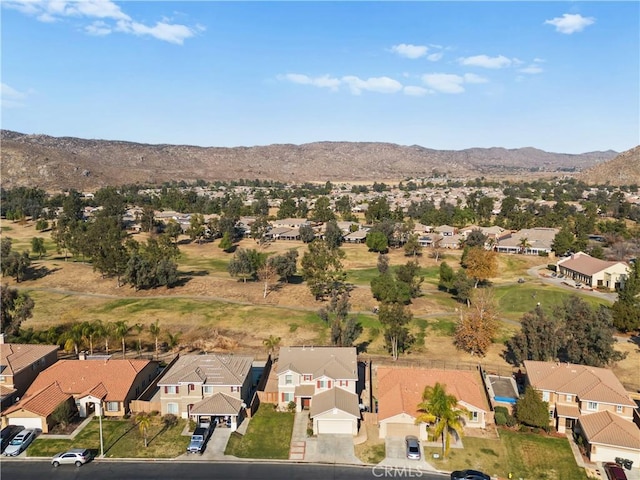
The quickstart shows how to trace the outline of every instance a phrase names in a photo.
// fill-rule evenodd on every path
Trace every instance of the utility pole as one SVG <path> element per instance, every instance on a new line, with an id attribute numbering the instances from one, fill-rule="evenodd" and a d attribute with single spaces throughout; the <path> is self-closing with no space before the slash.
<path id="1" fill-rule="evenodd" d="M 103 438 L 102 417 L 102 411 L 101 402 L 95 404 L 96 406 L 96 412 L 99 416 L 99 425 L 100 447 L 100 458 L 104 458 L 104 449 Z"/>

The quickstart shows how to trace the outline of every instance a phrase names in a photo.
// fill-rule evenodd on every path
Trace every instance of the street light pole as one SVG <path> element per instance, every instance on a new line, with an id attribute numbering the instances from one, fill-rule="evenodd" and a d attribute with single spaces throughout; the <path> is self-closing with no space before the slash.
<path id="1" fill-rule="evenodd" d="M 103 458 L 104 456 L 103 432 L 102 423 L 102 413 L 101 402 L 96 404 L 97 408 L 97 412 L 99 416 L 99 425 L 100 447 L 100 457 Z"/>

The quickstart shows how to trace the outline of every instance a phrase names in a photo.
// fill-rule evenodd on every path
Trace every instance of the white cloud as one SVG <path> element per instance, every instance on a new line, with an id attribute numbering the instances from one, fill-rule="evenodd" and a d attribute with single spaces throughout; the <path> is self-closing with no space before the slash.
<path id="1" fill-rule="evenodd" d="M 467 66 L 473 66 L 486 68 L 493 69 L 498 69 L 508 67 L 512 64 L 512 60 L 502 55 L 495 57 L 490 57 L 486 55 L 477 55 L 475 56 L 458 58 L 458 62 L 462 65 Z"/>
<path id="2" fill-rule="evenodd" d="M 69 17 L 78 18 L 86 20 L 95 20 L 84 26 L 83 30 L 89 35 L 106 35 L 114 31 L 140 36 L 148 36 L 171 43 L 182 45 L 185 39 L 192 37 L 199 31 L 205 30 L 201 25 L 194 28 L 185 25 L 172 23 L 166 19 L 158 22 L 153 26 L 149 26 L 134 20 L 120 8 L 117 4 L 110 0 L 7 0 L 2 2 L 3 7 L 15 9 L 27 15 L 34 16 L 41 22 L 50 22 L 59 21 Z"/>
<path id="3" fill-rule="evenodd" d="M 402 83 L 388 77 L 373 77 L 363 80 L 356 76 L 344 76 L 341 81 L 348 85 L 352 93 L 355 95 L 361 94 L 362 90 L 371 91 L 381 93 L 394 93 L 402 89 Z"/>
<path id="4" fill-rule="evenodd" d="M 563 34 L 571 34 L 583 31 L 586 27 L 595 23 L 595 18 L 591 17 L 584 17 L 579 14 L 565 14 L 561 17 L 556 17 L 550 20 L 546 20 L 543 24 L 549 24 L 555 26 L 556 31 Z"/>
<path id="5" fill-rule="evenodd" d="M 412 96 L 423 96 L 429 93 L 433 93 L 433 92 L 429 90 L 419 86 L 406 86 L 403 88 L 403 92 L 405 95 Z"/>
<path id="6" fill-rule="evenodd" d="M 23 101 L 27 99 L 28 94 L 17 90 L 5 83 L 0 83 L 0 103 L 3 108 L 13 108 L 25 106 L 24 105 Z"/>
<path id="7" fill-rule="evenodd" d="M 104 36 L 110 34 L 112 31 L 111 27 L 103 21 L 96 21 L 85 27 L 85 32 L 91 35 L 98 36 Z"/>
<path id="8" fill-rule="evenodd" d="M 420 46 L 409 44 L 401 44 L 395 45 L 389 49 L 400 56 L 405 57 L 411 59 L 416 59 L 425 56 L 428 50 L 428 46 Z"/>
<path id="9" fill-rule="evenodd" d="M 465 83 L 472 83 L 476 84 L 481 83 L 487 83 L 488 79 L 479 75 L 471 73 L 466 73 L 463 78 Z"/>
<path id="10" fill-rule="evenodd" d="M 434 61 L 432 62 L 438 61 L 443 58 L 443 54 L 442 52 L 438 52 L 436 53 L 428 54 L 426 58 L 430 61 Z"/>
<path id="11" fill-rule="evenodd" d="M 277 79 L 283 80 L 287 80 L 293 83 L 315 86 L 321 88 L 328 88 L 332 90 L 337 90 L 341 83 L 339 79 L 326 75 L 319 77 L 313 78 L 303 74 L 299 74 L 291 73 L 293 74 L 280 75 Z"/>
<path id="12" fill-rule="evenodd" d="M 434 90 L 444 93 L 449 93 L 453 94 L 462 93 L 466 90 L 463 88 L 464 78 L 458 75 L 452 74 L 437 73 L 433 74 L 426 74 L 422 76 L 423 83 Z"/>
<path id="13" fill-rule="evenodd" d="M 543 72 L 543 68 L 536 64 L 532 64 L 528 66 L 520 69 L 517 71 L 519 72 L 527 74 L 539 74 Z"/>

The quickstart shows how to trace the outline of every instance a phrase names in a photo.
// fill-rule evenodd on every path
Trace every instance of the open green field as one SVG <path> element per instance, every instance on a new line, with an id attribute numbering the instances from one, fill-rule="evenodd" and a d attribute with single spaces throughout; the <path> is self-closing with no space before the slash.
<path id="1" fill-rule="evenodd" d="M 489 474 L 493 477 L 507 478 L 510 472 L 515 479 L 521 478 L 528 480 L 588 480 L 585 471 L 577 466 L 567 439 L 533 434 L 515 432 L 504 429 L 499 429 L 500 439 L 485 439 L 469 437 L 463 437 L 464 449 L 451 449 L 448 458 L 433 459 L 432 454 L 441 454 L 441 448 L 425 447 L 425 457 L 437 468 L 443 470 L 459 470 L 467 468 L 477 469 Z"/>
<path id="2" fill-rule="evenodd" d="M 184 453 L 189 442 L 189 437 L 181 435 L 187 421 L 180 419 L 174 426 L 166 427 L 160 417 L 154 417 L 148 432 L 148 446 L 144 447 L 144 439 L 137 426 L 132 420 L 121 420 L 103 419 L 103 438 L 105 457 L 122 458 L 173 458 Z M 86 448 L 92 450 L 98 456 L 100 452 L 99 420 L 95 417 L 73 440 L 59 439 L 47 439 L 45 435 L 35 440 L 27 450 L 27 456 L 36 457 L 51 457 L 56 454 L 72 448 Z"/>
<path id="3" fill-rule="evenodd" d="M 228 442 L 225 454 L 245 458 L 272 459 L 288 459 L 294 420 L 294 412 L 277 412 L 272 404 L 262 404 L 255 415 L 251 419 L 245 435 L 233 433 Z"/>

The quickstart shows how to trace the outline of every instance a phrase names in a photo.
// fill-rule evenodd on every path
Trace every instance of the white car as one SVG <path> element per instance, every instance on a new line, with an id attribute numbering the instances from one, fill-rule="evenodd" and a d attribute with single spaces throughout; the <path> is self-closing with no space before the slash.
<path id="1" fill-rule="evenodd" d="M 36 437 L 36 429 L 25 429 L 20 432 L 11 440 L 9 444 L 6 448 L 4 452 L 4 456 L 16 456 L 23 452 L 30 444 Z"/>
<path id="2" fill-rule="evenodd" d="M 82 449 L 78 448 L 76 449 L 72 449 L 66 452 L 60 453 L 53 457 L 51 462 L 54 467 L 57 467 L 62 464 L 73 464 L 78 467 L 79 467 L 90 461 L 92 458 L 91 452 L 87 449 Z"/>

